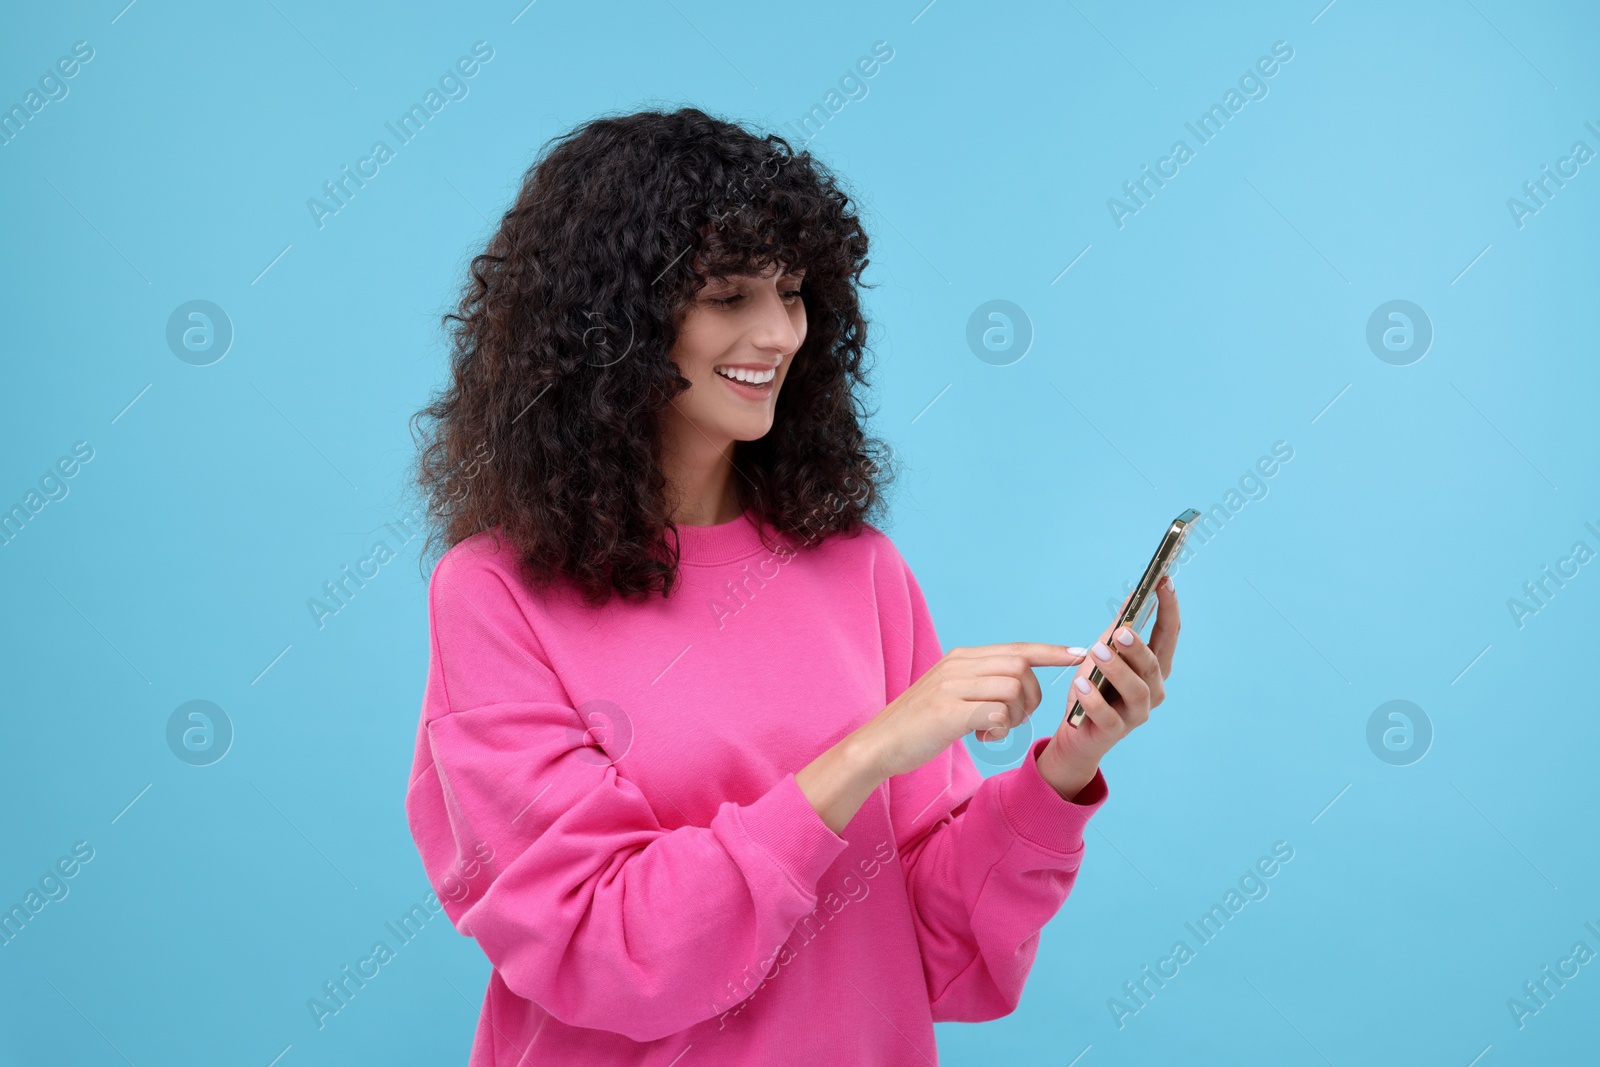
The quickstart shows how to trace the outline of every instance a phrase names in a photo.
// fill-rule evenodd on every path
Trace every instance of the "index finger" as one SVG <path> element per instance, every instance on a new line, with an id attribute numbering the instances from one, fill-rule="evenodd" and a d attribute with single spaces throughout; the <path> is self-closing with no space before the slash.
<path id="1" fill-rule="evenodd" d="M 979 655 L 1012 655 L 1021 656 L 1032 666 L 1067 666 L 1079 664 L 1087 654 L 1087 649 L 1047 643 L 1029 642 L 1011 642 L 1001 644 L 971 648 L 967 651 Z"/>
<path id="2" fill-rule="evenodd" d="M 1156 655 L 1163 679 L 1170 675 L 1175 647 L 1181 623 L 1177 598 L 1170 578 L 1164 577 L 1156 589 L 1158 600 L 1158 613 L 1148 646 Z"/>

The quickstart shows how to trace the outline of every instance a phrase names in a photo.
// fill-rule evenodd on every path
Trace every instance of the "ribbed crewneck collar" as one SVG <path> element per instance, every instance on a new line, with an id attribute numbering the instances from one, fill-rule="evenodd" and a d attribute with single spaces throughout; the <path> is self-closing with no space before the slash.
<path id="1" fill-rule="evenodd" d="M 704 526 L 681 524 L 675 525 L 680 549 L 680 562 L 688 565 L 714 566 L 742 559 L 762 549 L 761 533 L 756 515 L 752 508 L 747 508 L 739 517 L 726 523 Z M 666 535 L 670 542 L 672 533 Z"/>

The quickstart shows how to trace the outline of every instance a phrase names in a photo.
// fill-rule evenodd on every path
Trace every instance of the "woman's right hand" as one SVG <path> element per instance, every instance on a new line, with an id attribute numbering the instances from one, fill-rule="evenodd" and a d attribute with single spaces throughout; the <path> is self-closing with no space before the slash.
<path id="1" fill-rule="evenodd" d="M 1026 720 L 1042 701 L 1041 688 L 1032 668 L 1038 666 L 1076 666 L 1084 661 L 1087 649 L 1035 642 L 1016 642 L 951 650 L 869 722 L 857 731 L 883 777 L 907 773 L 921 767 L 969 732 L 977 731 L 980 741 L 997 741 Z"/>

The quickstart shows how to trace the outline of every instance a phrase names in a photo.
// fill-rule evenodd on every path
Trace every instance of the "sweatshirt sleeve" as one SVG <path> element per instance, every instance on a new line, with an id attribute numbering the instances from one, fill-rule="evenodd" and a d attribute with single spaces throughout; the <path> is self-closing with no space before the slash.
<path id="1" fill-rule="evenodd" d="M 658 1039 L 720 1014 L 747 994 L 729 980 L 761 964 L 817 904 L 816 882 L 846 845 L 821 820 L 789 774 L 748 805 L 723 802 L 707 825 L 664 828 L 639 788 L 586 744 L 581 720 L 547 661 L 506 573 L 483 562 L 447 557 L 436 567 L 429 589 L 432 664 L 406 804 L 408 821 L 429 877 L 458 932 L 475 938 L 510 990 L 570 1025 L 614 1031 L 639 1042 Z"/>
<path id="2" fill-rule="evenodd" d="M 1033 740 L 1019 766 L 983 779 L 962 741 L 916 771 L 890 779 L 891 810 L 935 1021 L 983 1021 L 1011 1013 L 1018 1003 L 1036 953 L 1041 928 L 1055 915 L 1070 893 L 1084 853 L 1084 828 L 1109 795 L 1101 772 L 1071 801 L 1062 797 L 1040 774 L 1036 759 L 1050 738 Z M 888 696 L 891 701 L 944 655 L 923 595 L 911 570 L 895 552 L 896 563 L 880 581 L 881 610 L 905 621 L 883 628 Z"/>

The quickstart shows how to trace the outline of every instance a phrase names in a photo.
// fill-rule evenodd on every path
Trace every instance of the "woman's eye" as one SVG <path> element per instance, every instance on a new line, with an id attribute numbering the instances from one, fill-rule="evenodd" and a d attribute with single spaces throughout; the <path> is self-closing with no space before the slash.
<path id="1" fill-rule="evenodd" d="M 790 300 L 790 298 L 798 299 L 802 295 L 800 290 L 797 289 L 784 292 L 782 295 L 786 300 Z"/>

